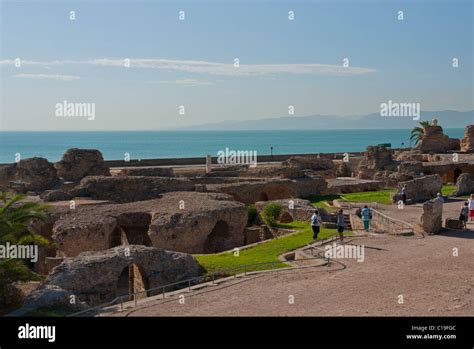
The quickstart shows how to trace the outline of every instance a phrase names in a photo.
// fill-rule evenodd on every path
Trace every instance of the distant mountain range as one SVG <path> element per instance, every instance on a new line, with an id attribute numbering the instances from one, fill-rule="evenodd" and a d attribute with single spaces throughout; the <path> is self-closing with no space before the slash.
<path id="1" fill-rule="evenodd" d="M 332 116 L 328 115 L 296 116 L 289 116 L 252 120 L 229 122 L 211 123 L 192 126 L 184 128 L 184 130 L 294 130 L 317 129 L 388 129 L 386 128 L 399 129 L 412 128 L 418 125 L 418 121 L 437 119 L 439 124 L 444 128 L 463 128 L 468 124 L 474 123 L 474 110 L 462 112 L 450 110 L 443 111 L 421 111 L 420 116 L 420 120 L 414 120 L 410 117 L 383 117 L 378 113 L 371 114 L 364 116 Z"/>

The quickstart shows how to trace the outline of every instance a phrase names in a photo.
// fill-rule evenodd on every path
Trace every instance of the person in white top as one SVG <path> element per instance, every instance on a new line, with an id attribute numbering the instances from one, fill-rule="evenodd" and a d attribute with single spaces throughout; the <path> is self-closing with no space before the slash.
<path id="1" fill-rule="evenodd" d="M 468 202 L 469 216 L 471 222 L 474 218 L 474 194 L 471 194 L 470 199 L 469 197 Z"/>
<path id="2" fill-rule="evenodd" d="M 311 225 L 313 232 L 313 239 L 316 240 L 318 235 L 320 231 L 321 222 L 322 222 L 318 209 L 317 211 L 316 209 L 311 217 Z"/>
<path id="3" fill-rule="evenodd" d="M 437 195 L 436 199 L 440 201 L 442 203 L 444 203 L 444 199 L 441 193 L 437 193 Z"/>

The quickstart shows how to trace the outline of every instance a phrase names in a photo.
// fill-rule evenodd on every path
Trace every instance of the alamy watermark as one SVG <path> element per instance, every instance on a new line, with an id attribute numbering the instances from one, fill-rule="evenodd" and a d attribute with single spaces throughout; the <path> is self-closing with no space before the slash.
<path id="1" fill-rule="evenodd" d="M 257 167 L 257 150 L 231 150 L 226 147 L 225 150 L 221 150 L 217 152 L 217 163 L 220 165 L 250 165 L 250 167 Z"/>
<path id="2" fill-rule="evenodd" d="M 58 117 L 85 117 L 89 120 L 95 120 L 95 103 L 74 103 L 64 100 L 64 101 L 55 105 L 55 115 Z"/>
<path id="3" fill-rule="evenodd" d="M 401 103 L 390 100 L 386 102 L 380 104 L 380 115 L 383 117 L 411 117 L 415 120 L 420 120 L 420 103 L 410 102 L 405 102 Z"/>
<path id="4" fill-rule="evenodd" d="M 38 260 L 38 245 L 19 245 L 11 244 L 8 242 L 4 245 L 0 245 L 0 259 L 25 259 L 29 260 L 35 264 Z"/>
<path id="5" fill-rule="evenodd" d="M 331 245 L 326 245 L 324 254 L 325 258 L 334 259 L 355 259 L 359 262 L 363 262 L 365 259 L 365 245 L 337 245 L 335 242 Z"/>

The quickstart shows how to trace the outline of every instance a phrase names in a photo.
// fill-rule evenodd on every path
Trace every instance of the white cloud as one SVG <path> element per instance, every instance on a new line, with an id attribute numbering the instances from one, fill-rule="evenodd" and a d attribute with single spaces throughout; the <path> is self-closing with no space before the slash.
<path id="1" fill-rule="evenodd" d="M 315 64 L 244 64 L 241 62 L 238 68 L 234 67 L 233 63 L 222 63 L 202 61 L 182 60 L 152 59 L 130 59 L 130 68 L 138 68 L 159 69 L 192 73 L 198 73 L 229 76 L 239 76 L 258 75 L 282 73 L 297 74 L 317 74 L 340 75 L 357 75 L 370 73 L 376 71 L 374 69 L 357 67 L 344 67 L 341 65 Z M 103 58 L 92 61 L 94 65 L 109 66 L 124 66 L 124 60 Z"/>
<path id="2" fill-rule="evenodd" d="M 80 78 L 79 76 L 69 75 L 48 74 L 16 74 L 18 75 L 14 75 L 14 77 L 19 78 L 43 79 L 47 79 L 64 81 L 68 81 L 79 80 Z"/>
<path id="3" fill-rule="evenodd" d="M 225 76 L 247 76 L 277 74 L 283 73 L 290 74 L 317 74 L 343 76 L 346 75 L 361 75 L 375 72 L 375 69 L 360 67 L 344 67 L 340 65 L 320 64 L 316 63 L 304 64 L 292 63 L 294 64 L 245 64 L 245 62 L 240 62 L 240 66 L 236 68 L 233 63 L 224 63 L 204 61 L 186 60 L 154 59 L 140 59 L 132 58 L 128 59 L 119 59 L 102 58 L 98 59 L 80 61 L 70 60 L 58 61 L 31 61 L 27 60 L 21 61 L 22 66 L 37 65 L 50 66 L 72 64 L 82 64 L 99 66 L 118 67 L 125 67 L 126 60 L 130 63 L 129 69 L 135 68 L 150 69 L 159 69 L 163 70 L 216 75 Z M 15 60 L 2 60 L 0 64 L 7 65 L 14 65 Z"/>
<path id="4" fill-rule="evenodd" d="M 163 80 L 157 81 L 150 81 L 147 83 L 156 84 L 173 84 L 186 87 L 197 86 L 210 85 L 214 84 L 212 82 L 199 80 L 195 79 L 176 79 L 178 80 L 168 81 Z"/>

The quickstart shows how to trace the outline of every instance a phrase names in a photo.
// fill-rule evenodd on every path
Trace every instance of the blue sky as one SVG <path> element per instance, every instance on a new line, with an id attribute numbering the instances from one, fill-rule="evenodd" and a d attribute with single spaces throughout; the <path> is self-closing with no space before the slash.
<path id="1" fill-rule="evenodd" d="M 1 1 L 1 16 L 2 128 L 6 130 L 112 130 L 176 128 L 194 124 L 287 116 L 289 104 L 295 106 L 295 115 L 361 115 L 377 112 L 381 103 L 389 100 L 420 103 L 423 110 L 473 110 L 473 2 L 469 0 L 407 1 L 164 1 Z M 59 118 L 54 115 L 55 104 L 63 101 L 95 104 L 96 114 L 94 121 L 83 118 Z M 185 10 L 186 20 L 178 21 L 179 10 Z M 18 56 L 23 65 L 18 69 L 12 64 Z M 459 67 L 454 69 L 451 64 L 454 57 L 459 58 Z M 186 115 L 178 115 L 179 105 L 185 105 Z M 76 21 L 69 21 L 70 10 L 76 11 Z M 397 21 L 398 10 L 404 11 L 404 21 Z M 123 66 L 124 58 L 131 58 L 130 69 Z M 239 58 L 241 67 L 233 68 L 233 58 Z M 288 21 L 288 11 L 295 11 L 295 20 Z M 349 58 L 349 68 L 342 68 L 343 58 Z"/>

